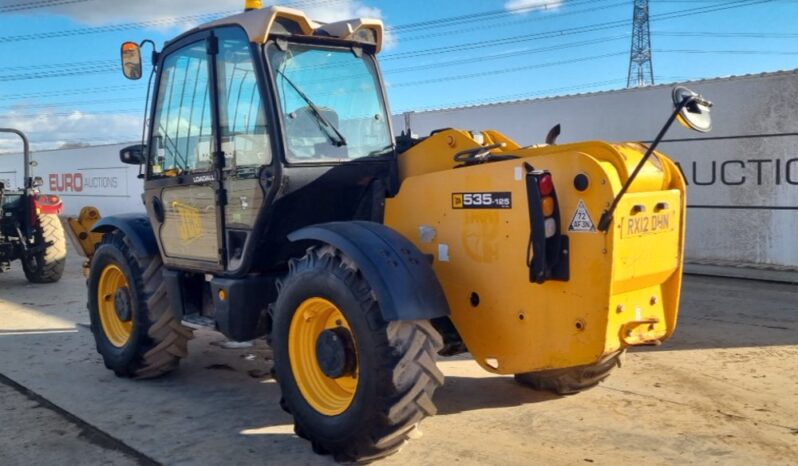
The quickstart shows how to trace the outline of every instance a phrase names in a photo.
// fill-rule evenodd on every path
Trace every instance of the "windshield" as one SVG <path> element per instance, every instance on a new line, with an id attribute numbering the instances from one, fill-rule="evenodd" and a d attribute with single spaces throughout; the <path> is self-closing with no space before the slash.
<path id="1" fill-rule="evenodd" d="M 268 47 L 269 60 L 272 67 L 284 120 L 287 148 L 286 155 L 288 162 L 338 162 L 372 156 L 383 155 L 393 147 L 386 111 L 375 65 L 372 58 L 366 54 L 356 55 L 352 49 L 323 47 L 289 43 L 284 51 L 272 43 Z"/>

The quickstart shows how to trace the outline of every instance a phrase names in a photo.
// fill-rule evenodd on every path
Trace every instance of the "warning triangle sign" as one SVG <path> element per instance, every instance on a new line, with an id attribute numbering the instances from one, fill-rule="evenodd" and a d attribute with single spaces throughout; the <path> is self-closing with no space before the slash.
<path id="1" fill-rule="evenodd" d="M 569 226 L 568 231 L 573 232 L 595 232 L 596 230 L 594 223 L 582 199 L 580 200 Z"/>

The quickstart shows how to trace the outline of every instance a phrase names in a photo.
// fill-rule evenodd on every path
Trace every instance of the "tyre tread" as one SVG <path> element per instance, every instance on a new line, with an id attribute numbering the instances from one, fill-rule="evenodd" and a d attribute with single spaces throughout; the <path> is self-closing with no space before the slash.
<path id="1" fill-rule="evenodd" d="M 595 387 L 605 380 L 615 368 L 621 366 L 624 350 L 620 350 L 605 355 L 594 364 L 573 367 L 569 368 L 517 374 L 514 379 L 521 384 L 540 391 L 547 391 L 562 395 L 569 395 L 576 394 Z"/>

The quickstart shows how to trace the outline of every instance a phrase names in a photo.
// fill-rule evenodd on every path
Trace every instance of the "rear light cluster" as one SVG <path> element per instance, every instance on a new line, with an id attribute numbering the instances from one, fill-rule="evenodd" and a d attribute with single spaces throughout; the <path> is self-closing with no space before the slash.
<path id="1" fill-rule="evenodd" d="M 531 232 L 528 262 L 530 269 L 530 281 L 536 283 L 543 283 L 547 280 L 561 280 L 565 281 L 569 280 L 568 236 L 561 234 L 561 227 L 559 209 L 554 183 L 551 173 L 540 170 L 535 170 L 530 164 L 524 164 L 527 171 L 527 187 Z"/>
<path id="2" fill-rule="evenodd" d="M 38 194 L 33 199 L 36 214 L 61 214 L 63 211 L 63 204 L 59 196 L 54 195 Z"/>
<path id="3" fill-rule="evenodd" d="M 555 218 L 553 217 L 557 209 L 556 202 L 554 195 L 554 186 L 552 178 L 549 173 L 545 173 L 538 178 L 538 182 L 541 198 L 542 213 L 545 219 L 544 224 L 545 238 L 551 238 L 556 235 L 558 226 Z"/>

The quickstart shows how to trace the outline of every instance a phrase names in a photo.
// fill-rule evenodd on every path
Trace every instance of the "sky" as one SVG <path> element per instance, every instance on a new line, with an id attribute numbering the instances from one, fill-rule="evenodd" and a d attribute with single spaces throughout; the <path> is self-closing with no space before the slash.
<path id="1" fill-rule="evenodd" d="M 380 57 L 393 113 L 626 88 L 631 43 L 633 0 L 291 0 L 279 3 L 305 10 L 314 20 L 329 21 L 359 17 L 377 17 L 387 23 L 387 44 Z M 0 0 L 0 127 L 14 127 L 27 132 L 36 150 L 74 145 L 128 142 L 140 138 L 147 81 L 127 81 L 122 75 L 118 61 L 121 42 L 153 39 L 160 49 L 164 41 L 207 20 L 242 10 L 245 0 Z M 798 0 L 650 0 L 654 76 L 656 84 L 798 68 Z M 14 150 L 15 140 L 0 139 L 0 153 Z"/>

